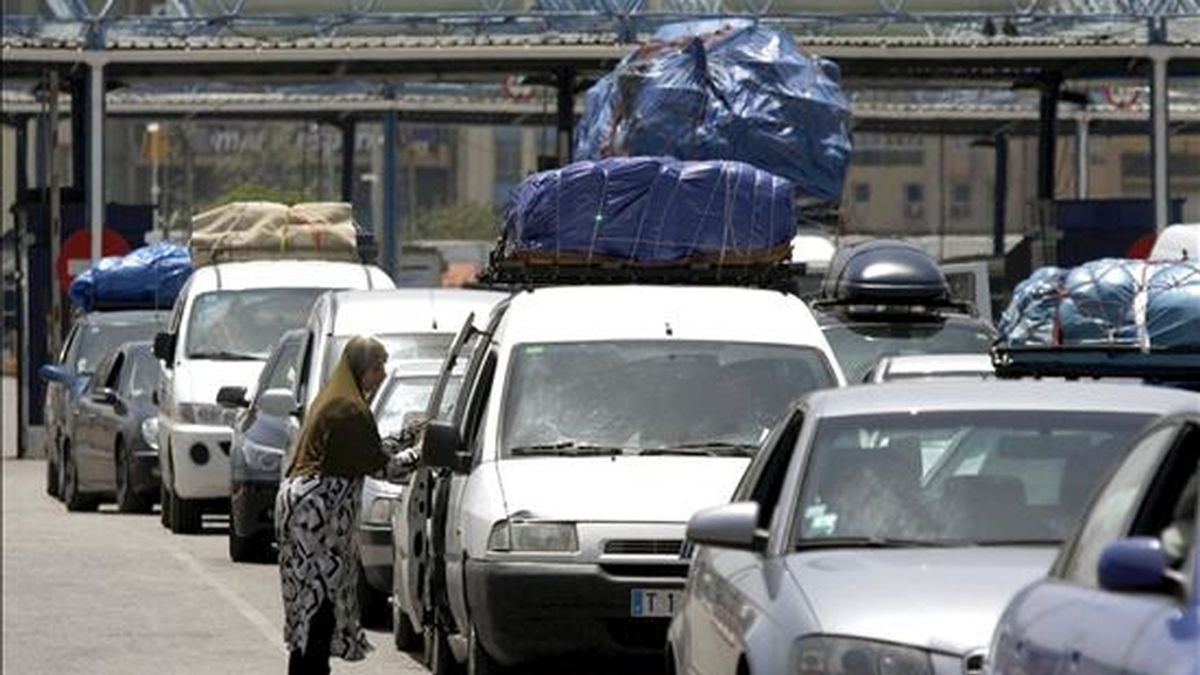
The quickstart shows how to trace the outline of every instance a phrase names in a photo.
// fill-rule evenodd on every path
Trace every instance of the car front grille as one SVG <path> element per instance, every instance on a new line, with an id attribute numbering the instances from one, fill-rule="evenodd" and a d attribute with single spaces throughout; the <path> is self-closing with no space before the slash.
<path id="1" fill-rule="evenodd" d="M 604 546 L 604 553 L 609 554 L 636 555 L 679 555 L 683 544 L 682 540 L 667 539 L 659 540 L 643 540 L 623 540 L 608 540 Z"/>

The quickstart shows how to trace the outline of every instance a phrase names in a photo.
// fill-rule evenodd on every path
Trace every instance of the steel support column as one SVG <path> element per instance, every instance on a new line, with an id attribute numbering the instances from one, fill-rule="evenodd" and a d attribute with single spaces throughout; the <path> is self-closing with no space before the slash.
<path id="1" fill-rule="evenodd" d="M 356 123 L 352 119 L 341 123 L 342 144 L 341 151 L 341 200 L 353 204 L 355 193 L 355 160 L 356 138 Z"/>
<path id="2" fill-rule="evenodd" d="M 16 351 L 18 355 L 17 432 L 17 457 L 22 458 L 27 455 L 29 416 L 29 396 L 28 385 L 30 373 L 27 343 L 28 337 L 28 286 L 25 280 L 28 266 L 25 223 L 27 216 L 22 214 L 17 219 L 14 235 L 16 268 L 13 280 L 17 304 L 16 311 L 18 327 Z M 28 187 L 29 142 L 28 138 L 29 120 L 25 117 L 20 117 L 16 126 L 15 152 L 16 156 L 16 198 L 23 201 Z"/>
<path id="3" fill-rule="evenodd" d="M 1056 77 L 1046 81 L 1040 92 L 1039 109 L 1039 128 L 1037 149 L 1038 153 L 1037 194 L 1039 200 L 1049 201 L 1055 198 L 1055 165 L 1057 137 L 1057 111 L 1061 90 L 1061 79 Z"/>
<path id="4" fill-rule="evenodd" d="M 1082 200 L 1088 198 L 1089 190 L 1089 151 L 1090 129 L 1090 116 L 1086 113 L 1080 113 L 1076 119 L 1076 198 Z"/>
<path id="5" fill-rule="evenodd" d="M 102 253 L 102 232 L 104 216 L 104 105 L 105 91 L 103 66 L 99 64 L 92 64 L 89 70 L 89 92 L 87 148 L 87 199 L 88 217 L 91 239 L 91 265 L 98 263 Z"/>
<path id="6" fill-rule="evenodd" d="M 559 71 L 558 78 L 557 115 L 557 150 L 559 165 L 563 166 L 571 162 L 573 157 L 574 98 L 575 72 L 573 68 L 564 68 Z"/>
<path id="7" fill-rule="evenodd" d="M 15 188 L 17 198 L 20 199 L 29 186 L 28 175 L 29 145 L 29 119 L 23 115 L 14 120 L 16 165 Z"/>
<path id="8" fill-rule="evenodd" d="M 1152 185 L 1156 230 L 1161 231 L 1170 224 L 1169 151 L 1169 90 L 1168 59 L 1160 56 L 1152 60 L 1151 95 L 1151 119 L 1152 134 L 1151 145 L 1152 167 Z"/>
<path id="9" fill-rule="evenodd" d="M 1000 257 L 1005 256 L 1005 236 L 1007 212 L 1008 183 L 1009 141 L 1007 134 L 1001 133 L 994 137 L 995 162 L 994 181 L 993 226 L 993 256 Z"/>
<path id="10" fill-rule="evenodd" d="M 385 113 L 383 127 L 383 174 L 382 178 L 383 200 L 383 220 L 381 230 L 383 240 L 381 244 L 383 269 L 390 275 L 395 276 L 397 269 L 397 238 L 399 226 L 397 208 L 397 194 L 398 113 L 393 110 Z M 415 197 L 409 195 L 410 200 Z"/>
<path id="11" fill-rule="evenodd" d="M 71 186 L 78 190 L 84 190 L 87 184 L 88 146 L 86 141 L 88 134 L 90 99 L 90 89 L 87 75 L 73 75 L 69 81 L 71 104 L 70 115 L 71 127 Z"/>

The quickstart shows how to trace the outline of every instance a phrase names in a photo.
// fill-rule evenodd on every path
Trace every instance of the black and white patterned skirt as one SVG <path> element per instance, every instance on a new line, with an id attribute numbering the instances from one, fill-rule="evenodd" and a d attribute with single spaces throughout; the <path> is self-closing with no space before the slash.
<path id="1" fill-rule="evenodd" d="M 362 479 L 311 476 L 284 479 L 276 498 L 275 521 L 285 617 L 284 638 L 290 650 L 305 650 L 311 621 L 323 602 L 327 600 L 333 604 L 335 623 L 331 655 L 350 661 L 362 660 L 371 649 L 360 625 L 357 592 L 359 558 L 356 528 Z"/>

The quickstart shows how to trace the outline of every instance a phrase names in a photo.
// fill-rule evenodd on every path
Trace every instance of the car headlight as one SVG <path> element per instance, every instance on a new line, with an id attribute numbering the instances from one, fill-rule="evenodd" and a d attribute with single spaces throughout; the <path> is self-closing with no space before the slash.
<path id="1" fill-rule="evenodd" d="M 178 419 L 185 424 L 195 424 L 233 427 L 236 423 L 238 411 L 234 409 L 227 409 L 215 404 L 187 403 L 179 403 L 176 407 Z"/>
<path id="2" fill-rule="evenodd" d="M 493 527 L 488 540 L 488 550 L 500 552 L 573 552 L 579 550 L 575 523 L 524 521 L 512 521 L 506 520 L 499 522 Z"/>
<path id="3" fill-rule="evenodd" d="M 910 647 L 859 639 L 824 636 L 800 637 L 793 650 L 793 667 L 791 672 L 802 675 L 933 675 L 932 663 L 928 652 Z"/>
<path id="4" fill-rule="evenodd" d="M 373 499 L 364 518 L 364 522 L 379 525 L 383 525 L 390 524 L 392 511 L 393 507 L 397 501 L 393 498 L 389 497 L 378 497 Z"/>
<path id="5" fill-rule="evenodd" d="M 143 441 L 151 448 L 155 450 L 159 450 L 159 441 L 158 437 L 159 429 L 159 422 L 157 416 L 152 416 L 143 420 L 140 426 L 140 431 Z"/>
<path id="6" fill-rule="evenodd" d="M 281 449 L 255 443 L 243 437 L 242 444 L 243 455 L 249 468 L 253 470 L 272 473 L 278 473 L 285 452 Z"/>

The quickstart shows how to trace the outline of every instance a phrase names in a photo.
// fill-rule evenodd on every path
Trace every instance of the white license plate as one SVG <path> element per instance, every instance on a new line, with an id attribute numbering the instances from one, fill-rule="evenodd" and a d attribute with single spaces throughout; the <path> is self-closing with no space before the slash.
<path id="1" fill-rule="evenodd" d="M 631 616 L 636 618 L 651 617 L 671 617 L 681 602 L 683 595 L 683 590 L 655 589 L 631 589 Z"/>

